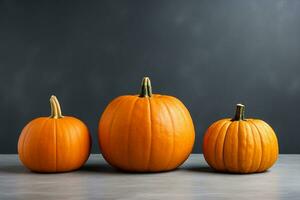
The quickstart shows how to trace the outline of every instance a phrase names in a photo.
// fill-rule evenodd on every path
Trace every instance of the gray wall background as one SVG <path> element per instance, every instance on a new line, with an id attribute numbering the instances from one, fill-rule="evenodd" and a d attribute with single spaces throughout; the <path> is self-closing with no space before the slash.
<path id="1" fill-rule="evenodd" d="M 0 122 L 0 153 L 16 153 L 18 136 L 25 124 L 35 117 L 49 115 L 50 109 L 48 101 L 51 94 L 56 94 L 61 102 L 64 114 L 78 117 L 88 125 L 93 139 L 93 152 L 99 152 L 97 141 L 97 127 L 99 118 L 105 107 L 112 99 L 120 95 L 136 93 L 139 89 L 141 78 L 146 75 L 151 77 L 154 92 L 178 97 L 189 109 L 193 118 L 197 134 L 194 152 L 200 152 L 204 132 L 209 125 L 216 120 L 233 115 L 235 104 L 241 102 L 247 106 L 246 116 L 260 118 L 271 124 L 278 136 L 281 153 L 300 153 L 299 141 L 300 77 L 300 1 L 292 0 L 260 0 L 242 1 L 238 0 L 220 1 L 181 1 L 177 0 L 163 1 L 83 1 L 37 2 L 8 0 L 0 2 Z"/>

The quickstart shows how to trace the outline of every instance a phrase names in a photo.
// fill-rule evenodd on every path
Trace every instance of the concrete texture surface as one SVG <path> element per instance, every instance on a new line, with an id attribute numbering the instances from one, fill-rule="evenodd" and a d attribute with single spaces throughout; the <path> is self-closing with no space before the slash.
<path id="1" fill-rule="evenodd" d="M 62 199 L 66 200 L 70 199 L 74 200 L 81 199 L 186 199 L 266 199 L 300 199 L 300 155 L 280 155 L 279 159 L 275 165 L 269 171 L 262 173 L 246 175 L 228 174 L 217 173 L 209 168 L 201 154 L 193 154 L 189 158 L 179 169 L 170 172 L 146 174 L 136 173 L 126 173 L 118 171 L 110 167 L 104 160 L 101 155 L 90 155 L 89 159 L 84 167 L 77 171 L 67 173 L 53 174 L 39 174 L 31 172 L 21 165 L 17 155 L 0 155 L 0 199 L 26 199 L 35 200 Z"/>

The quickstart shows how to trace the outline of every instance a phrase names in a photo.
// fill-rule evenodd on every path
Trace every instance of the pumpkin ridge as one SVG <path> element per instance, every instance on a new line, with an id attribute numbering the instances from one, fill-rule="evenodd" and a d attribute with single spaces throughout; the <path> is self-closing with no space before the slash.
<path id="1" fill-rule="evenodd" d="M 32 129 L 32 125 L 30 124 L 29 123 L 26 131 L 24 134 L 24 136 L 21 146 L 22 155 L 24 162 L 26 159 L 25 148 L 26 140 L 28 136 L 29 128 L 31 130 Z"/>
<path id="2" fill-rule="evenodd" d="M 214 147 L 212 147 L 213 153 L 214 151 L 212 158 L 211 156 L 211 161 L 209 162 L 211 162 L 213 166 L 217 166 L 215 156 L 216 140 L 216 139 L 218 135 L 217 136 L 216 137 L 213 141 L 212 138 L 215 134 L 209 134 L 211 135 L 209 139 L 210 139 L 212 145 L 210 145 Z M 219 134 L 220 131 L 222 127 L 226 124 L 226 120 L 224 120 L 220 126 L 219 123 L 217 124 L 215 128 L 218 129 L 218 134 Z"/>
<path id="3" fill-rule="evenodd" d="M 241 140 L 240 140 L 244 146 L 244 149 L 242 145 L 240 148 L 239 148 L 242 154 L 239 156 L 240 170 L 241 173 L 246 173 L 248 172 L 250 167 L 251 167 L 251 163 L 249 164 L 248 159 L 249 161 L 249 145 L 251 145 L 252 144 L 248 141 L 250 140 L 249 137 L 251 137 L 249 133 L 248 135 L 248 130 L 249 130 L 247 126 L 247 122 L 245 121 L 240 121 L 241 131 L 243 134 L 243 136 Z M 250 155 L 254 153 L 251 150 Z M 252 163 L 252 159 L 250 159 L 250 163 L 251 161 Z M 245 143 L 245 144 L 243 143 L 244 141 Z"/>
<path id="4" fill-rule="evenodd" d="M 175 105 L 176 103 L 178 107 L 179 107 L 181 108 L 177 110 L 180 110 L 180 112 L 184 119 L 185 123 L 187 122 L 186 115 L 185 111 L 183 110 L 182 106 L 179 101 L 175 98 L 170 96 L 168 96 L 168 99 L 174 102 L 175 102 Z"/>
<path id="5" fill-rule="evenodd" d="M 184 119 L 185 123 L 190 119 L 187 118 L 190 118 L 192 122 L 192 119 L 188 111 L 185 107 L 183 103 L 181 101 L 174 97 L 170 96 L 169 95 L 169 99 L 170 99 L 174 102 L 176 102 L 177 106 L 181 108 L 177 110 L 180 110 L 180 112 Z M 192 127 L 193 129 L 195 128 L 193 127 Z"/>
<path id="6" fill-rule="evenodd" d="M 210 141 L 212 136 L 212 134 L 211 134 L 213 129 L 218 126 L 218 124 L 224 121 L 225 123 L 225 119 L 222 119 L 222 120 L 214 122 L 214 123 L 209 126 L 205 133 L 202 146 L 203 154 L 206 161 L 210 166 L 214 166 L 214 163 L 212 163 L 212 160 L 210 156 L 208 156 L 210 151 L 208 150 L 211 143 Z"/>
<path id="7" fill-rule="evenodd" d="M 132 119 L 133 111 L 135 107 L 137 102 L 138 102 L 139 98 L 138 96 L 136 99 L 135 99 L 130 112 L 129 117 L 130 121 L 129 119 L 129 125 L 127 133 L 127 158 L 128 167 L 130 170 L 131 166 L 129 156 L 129 142 L 128 142 L 130 137 L 129 136 L 131 132 L 132 126 Z"/>
<path id="8" fill-rule="evenodd" d="M 175 148 L 175 133 L 174 133 L 175 131 L 173 118 L 170 111 L 168 106 L 166 102 L 165 103 L 165 99 L 161 99 L 163 103 L 164 107 L 165 106 L 170 118 L 172 126 L 172 136 L 173 140 L 172 145 L 172 152 L 170 157 L 168 161 L 166 166 L 166 170 L 168 170 L 170 163 L 171 163 Z"/>
<path id="9" fill-rule="evenodd" d="M 262 128 L 265 133 L 265 135 L 267 139 L 269 144 L 271 144 L 272 148 L 273 146 L 273 142 L 271 142 L 271 140 L 267 130 L 266 131 L 266 127 L 264 123 L 262 123 L 262 120 L 257 121 L 260 123 Z M 269 164 L 272 160 L 272 151 L 269 151 L 268 162 L 267 160 L 265 168 L 269 168 Z"/>
<path id="10" fill-rule="evenodd" d="M 60 171 L 60 166 L 59 168 L 60 164 L 59 164 L 60 162 L 58 160 L 59 150 L 57 146 L 58 146 L 59 141 L 58 137 L 59 139 L 58 135 L 59 135 L 58 133 L 60 132 L 59 129 L 63 129 L 64 126 L 61 126 L 59 122 L 61 121 L 55 121 L 56 125 L 56 170 L 57 172 Z M 69 157 L 68 161 L 73 159 Z M 66 116 L 63 119 L 69 118 Z M 69 137 L 70 134 L 65 134 Z M 67 121 L 66 119 L 64 122 Z"/>
<path id="11" fill-rule="evenodd" d="M 54 120 L 54 128 L 55 132 L 54 130 L 55 140 L 55 171 L 57 171 L 57 122 L 58 121 Z"/>
<path id="12" fill-rule="evenodd" d="M 226 165 L 225 152 L 225 148 L 226 140 L 228 140 L 228 134 L 229 136 L 228 131 L 231 125 L 232 127 L 233 123 L 232 121 L 227 128 L 225 135 L 223 147 L 223 162 L 225 163 L 223 163 L 226 170 L 227 171 L 229 171 L 227 166 Z"/>
<path id="13" fill-rule="evenodd" d="M 239 121 L 238 136 L 238 163 L 237 161 L 238 165 L 238 169 L 239 173 L 243 173 L 243 155 L 244 151 L 243 146 L 243 141 L 244 139 L 242 134 L 244 134 L 243 131 L 244 131 L 242 125 L 243 127 L 241 120 Z M 245 150 L 247 147 L 247 141 L 244 143 L 246 143 L 245 146 Z"/>
<path id="14" fill-rule="evenodd" d="M 49 120 L 49 118 L 46 118 L 43 122 L 43 123 L 40 128 L 39 133 L 43 132 L 42 131 L 46 125 Z M 38 166 L 39 169 L 41 166 L 40 161 L 39 163 L 40 159 L 37 160 Z M 43 134 L 40 134 L 40 136 L 41 135 Z M 39 141 L 41 141 L 40 139 Z M 39 146 L 39 143 L 38 144 Z"/>
<path id="15" fill-rule="evenodd" d="M 121 100 L 121 96 L 112 101 L 109 105 L 109 106 L 106 107 L 101 116 L 98 125 L 98 141 L 102 156 L 110 163 L 110 159 L 105 155 L 103 146 L 103 142 L 99 135 L 100 129 L 101 124 L 107 119 L 104 118 L 105 114 L 109 111 L 107 110 L 112 109 L 112 117 L 111 118 L 113 117 L 114 113 L 115 112 L 118 105 L 120 104 Z M 108 147 L 109 140 L 108 142 L 109 136 L 109 129 L 111 121 L 110 122 L 107 126 L 108 128 L 107 127 L 108 132 L 107 137 L 107 141 L 105 141 L 107 145 L 107 149 Z M 113 104 L 115 107 L 113 109 L 111 108 L 112 106 Z"/>
<path id="16" fill-rule="evenodd" d="M 269 129 L 272 133 L 271 135 L 270 133 L 272 143 L 273 145 L 273 149 L 276 149 L 276 153 L 274 156 L 274 151 L 272 151 L 272 157 L 273 159 L 271 164 L 269 165 L 271 166 L 275 163 L 278 158 L 278 154 L 279 150 L 277 138 L 275 133 L 273 129 L 270 125 L 263 121 L 261 122 L 265 125 L 266 129 Z M 275 141 L 275 145 L 274 143 Z"/>
<path id="17" fill-rule="evenodd" d="M 254 145 L 254 149 L 252 154 L 253 154 L 251 159 L 250 160 L 251 163 L 249 168 L 248 171 L 248 172 L 251 171 L 253 163 L 253 159 L 254 161 L 253 157 L 255 156 L 256 148 L 254 136 L 253 132 L 250 125 L 246 122 L 245 125 L 246 126 L 248 127 L 247 132 L 247 139 L 251 133 L 252 140 Z M 247 146 L 248 148 L 249 143 L 248 141 Z M 249 129 L 251 130 L 249 134 Z"/>
<path id="18" fill-rule="evenodd" d="M 237 149 L 236 148 L 236 152 L 233 153 L 233 150 L 232 145 L 231 143 L 230 154 L 230 166 L 228 171 L 230 171 L 235 172 L 235 173 L 239 171 L 239 162 L 238 164 L 239 158 L 239 121 L 233 121 L 231 125 L 232 125 L 235 130 L 236 128 L 235 132 L 230 134 L 231 137 L 237 136 L 236 137 L 236 143 L 235 145 Z M 231 139 L 230 144 L 233 138 L 229 138 Z M 235 154 L 234 156 L 232 155 Z"/>
<path id="19" fill-rule="evenodd" d="M 274 157 L 274 150 L 272 150 L 272 156 L 271 158 L 273 159 L 270 165 L 269 163 L 269 166 L 272 166 L 274 162 L 276 162 L 278 153 L 279 152 L 278 147 L 278 145 L 276 145 L 278 141 L 277 142 L 277 138 L 274 134 L 274 132 L 273 128 L 271 128 L 268 124 L 264 122 L 266 129 L 272 130 L 272 134 L 270 134 L 272 145 L 273 143 L 273 149 L 276 149 L 276 153 Z"/>
<path id="20" fill-rule="evenodd" d="M 76 136 L 78 139 L 79 137 L 78 133 L 80 133 L 80 130 L 78 130 L 77 126 L 73 125 L 75 124 L 73 123 L 69 120 L 67 120 L 69 125 L 69 127 L 71 127 L 74 131 L 74 132 L 77 134 L 73 136 Z M 73 118 L 68 118 L 71 119 L 73 120 Z M 69 133 L 68 135 L 70 135 Z"/>
<path id="21" fill-rule="evenodd" d="M 225 149 L 226 140 L 228 136 L 228 132 L 229 128 L 232 124 L 232 123 L 231 121 L 226 130 L 224 139 L 223 144 L 222 155 L 223 153 L 223 164 L 226 172 L 227 170 L 228 172 L 228 167 L 226 166 L 225 155 L 224 156 L 225 152 L 224 148 Z"/>
<path id="22" fill-rule="evenodd" d="M 112 136 L 111 132 L 113 125 L 113 124 L 117 115 L 115 114 L 118 112 L 118 108 L 119 109 L 121 104 L 127 101 L 120 101 L 116 107 L 116 109 L 115 109 L 113 114 L 111 118 L 111 122 L 109 126 L 108 137 L 108 149 L 107 154 L 109 154 L 107 157 L 111 158 L 110 159 L 110 162 L 115 166 L 113 159 L 113 158 L 110 154 L 111 154 L 111 141 L 110 143 Z"/>
<path id="23" fill-rule="evenodd" d="M 77 141 L 82 141 L 82 136 L 87 137 L 87 140 L 85 141 L 89 141 L 88 143 L 89 145 L 87 151 L 88 149 L 88 151 L 85 157 L 81 156 L 83 157 L 80 157 L 85 159 L 81 161 L 84 163 L 88 160 L 88 159 L 90 155 L 91 151 L 92 143 L 91 145 L 92 140 L 91 142 L 91 136 L 89 135 L 89 130 L 87 126 L 84 123 L 84 122 L 77 118 L 73 117 L 71 117 L 72 120 L 77 122 L 78 120 L 78 123 L 73 123 L 73 126 L 77 128 L 78 132 L 77 131 L 77 136 L 79 136 L 79 140 Z M 77 168 L 80 168 L 81 166 L 82 165 L 78 165 Z M 81 131 L 83 130 L 87 131 L 85 132 Z M 88 133 L 88 134 L 82 134 L 84 133 Z M 80 126 L 78 125 L 75 124 L 80 124 Z"/>
<path id="24" fill-rule="evenodd" d="M 223 128 L 228 124 L 228 121 L 225 121 L 223 125 L 221 127 L 218 132 L 218 134 L 216 138 L 216 141 L 214 143 L 215 144 L 214 151 L 214 161 L 216 162 L 214 162 L 217 167 L 218 165 L 216 161 L 217 159 L 216 160 L 217 151 L 217 147 L 216 142 L 217 140 L 218 141 L 221 134 L 220 133 Z M 224 148 L 224 142 L 223 140 L 223 144 L 222 148 Z M 225 136 L 224 139 L 225 141 L 226 134 L 225 132 Z M 224 157 L 222 160 L 224 164 Z M 226 133 L 228 128 L 227 126 Z"/>
<path id="25" fill-rule="evenodd" d="M 251 131 L 250 131 L 252 135 L 253 143 L 254 145 L 253 156 L 251 160 L 252 161 L 250 167 L 249 171 L 252 172 L 253 171 L 254 159 L 253 159 L 256 154 L 257 150 L 255 137 L 254 132 L 251 125 L 247 123 L 247 124 Z"/>
<path id="26" fill-rule="evenodd" d="M 240 137 L 241 126 L 240 128 L 241 124 L 239 120 L 238 122 L 237 137 L 237 148 L 238 146 L 237 153 L 237 170 L 240 174 L 241 173 L 241 169 L 239 159 L 240 154 L 239 156 L 240 152 L 239 152 L 240 150 L 240 146 L 239 148 L 240 143 L 239 139 L 240 139 L 239 135 Z"/>
<path id="27" fill-rule="evenodd" d="M 176 98 L 171 96 L 168 96 L 166 97 L 174 103 L 175 101 L 175 104 L 179 107 L 181 108 L 177 110 L 181 111 L 180 112 L 182 117 L 184 118 L 185 124 L 187 124 L 187 115 L 183 109 L 182 103 Z M 179 165 L 179 167 L 182 163 L 186 162 L 185 161 L 189 156 L 191 152 L 187 155 L 187 156 Z M 191 150 L 192 152 L 193 147 L 193 145 Z"/>
<path id="28" fill-rule="evenodd" d="M 69 126 L 69 129 L 74 129 L 72 125 L 71 127 L 71 123 L 67 120 L 64 120 L 65 126 L 61 126 L 59 125 L 59 121 L 55 122 L 57 123 L 56 128 L 56 152 L 58 156 L 59 153 L 57 152 L 59 152 L 58 148 L 57 148 L 59 140 L 58 139 L 58 135 L 59 131 L 58 127 L 62 127 L 60 128 L 63 129 L 63 132 L 70 132 L 65 130 L 69 130 L 64 127 L 67 125 Z M 56 158 L 56 171 L 60 171 L 59 166 L 60 166 L 60 162 L 58 162 L 58 157 L 57 155 Z M 71 140 L 70 135 L 72 134 L 65 134 L 68 135 L 68 143 Z M 69 164 L 70 160 L 74 160 L 73 159 L 72 157 L 69 157 L 68 162 Z M 66 117 L 65 115 L 64 119 L 68 119 L 67 115 Z"/>
<path id="29" fill-rule="evenodd" d="M 73 125 L 72 124 L 69 120 L 66 120 L 67 122 L 66 124 L 68 124 L 70 128 L 70 127 L 74 129 Z M 69 143 L 70 143 L 70 141 L 72 140 L 71 134 L 68 134 L 69 137 Z M 67 118 L 64 118 L 67 119 Z M 69 144 L 69 145 L 71 145 Z M 72 154 L 72 153 L 71 154 Z"/>
<path id="30" fill-rule="evenodd" d="M 262 153 L 259 166 L 257 169 L 258 171 L 261 167 L 264 154 L 262 141 L 262 137 L 261 133 L 256 125 L 253 121 L 254 120 L 249 120 L 249 122 L 253 124 L 257 131 L 260 137 L 261 151 L 261 155 Z"/>
<path id="31" fill-rule="evenodd" d="M 257 129 L 251 121 L 252 120 L 248 120 L 249 124 L 248 124 L 251 129 L 251 133 L 253 138 L 255 149 L 253 156 L 255 156 L 255 155 L 257 151 L 257 144 L 258 146 L 256 139 L 255 140 L 256 136 L 254 135 L 254 131 L 252 130 L 256 129 L 257 133 L 259 136 L 260 140 L 260 144 L 259 144 L 262 149 L 261 140 L 261 138 L 259 132 L 258 133 Z M 254 170 L 253 169 L 253 167 L 254 163 L 252 159 L 252 163 L 250 169 L 251 171 L 257 171 L 258 170 L 260 166 L 259 166 Z M 260 162 L 261 162 L 262 157 L 261 155 Z M 260 165 L 260 163 L 258 164 Z"/>
<path id="32" fill-rule="evenodd" d="M 147 166 L 146 164 L 148 170 L 150 170 L 151 160 L 151 156 L 152 148 L 153 140 L 152 131 L 153 133 L 152 128 L 152 116 L 151 107 L 152 109 L 151 105 L 151 101 L 150 99 L 152 98 L 146 98 L 148 99 L 149 111 L 149 116 L 150 122 L 149 120 L 150 132 L 150 143 L 149 148 L 150 146 L 149 153 L 147 164 Z"/>

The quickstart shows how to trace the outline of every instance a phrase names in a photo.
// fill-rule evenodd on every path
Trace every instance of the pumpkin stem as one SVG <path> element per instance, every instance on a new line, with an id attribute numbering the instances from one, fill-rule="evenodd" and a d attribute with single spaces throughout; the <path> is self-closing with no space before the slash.
<path id="1" fill-rule="evenodd" d="M 242 104 L 238 104 L 236 105 L 236 109 L 235 118 L 234 116 L 233 121 L 245 120 L 244 114 L 245 112 L 245 106 Z"/>
<path id="2" fill-rule="evenodd" d="M 50 99 L 51 113 L 50 119 L 51 118 L 53 118 L 58 119 L 63 117 L 61 110 L 60 105 L 56 97 L 57 96 L 52 95 Z"/>
<path id="3" fill-rule="evenodd" d="M 152 91 L 151 82 L 149 78 L 150 77 L 144 77 L 142 81 L 141 88 L 140 92 L 139 97 L 151 97 L 152 95 Z"/>

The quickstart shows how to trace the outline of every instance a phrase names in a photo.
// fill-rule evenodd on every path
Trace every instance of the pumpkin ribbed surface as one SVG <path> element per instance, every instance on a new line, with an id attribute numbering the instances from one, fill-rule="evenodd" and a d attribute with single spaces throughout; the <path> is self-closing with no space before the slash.
<path id="1" fill-rule="evenodd" d="M 85 124 L 76 118 L 58 115 L 54 112 L 53 116 L 47 117 L 40 117 L 33 120 L 24 127 L 18 141 L 18 149 L 19 157 L 23 164 L 32 171 L 41 172 L 65 172 L 74 170 L 82 166 L 89 157 L 91 144 L 89 132 Z"/>
<path id="2" fill-rule="evenodd" d="M 123 170 L 146 172 L 165 171 L 173 169 L 182 164 L 188 157 L 193 147 L 195 134 L 192 120 L 187 109 L 177 98 L 169 96 L 152 94 L 150 90 L 150 96 L 133 95 L 121 96 L 112 101 L 105 110 L 99 122 L 99 142 L 102 154 L 109 164 Z"/>
<path id="3" fill-rule="evenodd" d="M 245 119 L 241 120 L 223 119 L 212 124 L 205 133 L 203 145 L 203 153 L 208 164 L 213 168 L 220 171 L 239 173 L 248 173 L 265 171 L 273 165 L 277 159 L 278 155 L 278 144 L 276 136 L 272 128 L 264 121 L 257 119 Z"/>

